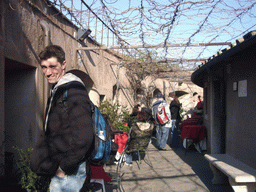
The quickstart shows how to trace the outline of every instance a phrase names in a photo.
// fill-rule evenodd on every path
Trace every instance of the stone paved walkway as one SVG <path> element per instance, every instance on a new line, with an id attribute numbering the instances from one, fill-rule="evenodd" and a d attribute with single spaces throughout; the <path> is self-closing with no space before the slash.
<path id="1" fill-rule="evenodd" d="M 153 167 L 150 167 L 143 159 L 138 167 L 138 161 L 133 160 L 133 166 L 124 165 L 122 169 L 123 176 L 122 177 L 122 185 L 125 192 L 210 192 L 231 192 L 233 191 L 229 184 L 225 185 L 214 185 L 210 182 L 213 176 L 207 160 L 203 156 L 203 155 L 194 150 L 188 151 L 185 155 L 185 149 L 180 145 L 177 149 L 173 149 L 166 145 L 166 151 L 160 151 L 155 148 L 153 144 L 150 144 L 148 154 L 144 159 L 147 160 L 149 156 Z M 117 191 L 117 183 L 115 179 L 116 165 L 109 165 L 104 168 L 106 172 L 112 175 L 113 179 L 110 183 L 106 184 L 106 192 L 113 192 Z"/>

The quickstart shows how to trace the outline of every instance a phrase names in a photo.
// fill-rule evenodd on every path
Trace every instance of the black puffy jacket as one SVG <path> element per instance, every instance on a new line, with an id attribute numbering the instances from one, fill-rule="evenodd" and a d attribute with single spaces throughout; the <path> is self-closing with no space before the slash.
<path id="1" fill-rule="evenodd" d="M 58 86 L 54 95 L 52 102 L 48 101 L 48 106 L 46 111 L 48 111 L 49 105 L 51 102 L 51 107 L 47 115 L 48 119 L 46 129 L 42 135 L 34 149 L 31 159 L 31 169 L 39 175 L 54 175 L 59 166 L 66 174 L 73 174 L 77 169 L 79 164 L 89 156 L 93 147 L 93 141 L 94 135 L 91 115 L 91 108 L 89 96 L 84 86 L 76 81 L 71 81 Z M 67 101 L 63 102 L 63 96 L 66 89 L 67 91 Z"/>

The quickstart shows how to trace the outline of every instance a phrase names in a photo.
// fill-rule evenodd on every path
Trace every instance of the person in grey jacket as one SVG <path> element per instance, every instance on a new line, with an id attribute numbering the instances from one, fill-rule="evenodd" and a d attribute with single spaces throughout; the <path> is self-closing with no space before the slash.
<path id="1" fill-rule="evenodd" d="M 166 150 L 164 149 L 165 147 L 168 139 L 169 133 L 169 131 L 171 127 L 171 115 L 168 104 L 166 102 L 163 97 L 162 93 L 159 92 L 157 95 L 157 101 L 154 102 L 152 108 L 152 113 L 154 120 L 155 118 L 156 134 L 156 147 L 160 150 Z M 157 119 L 157 111 L 158 107 L 162 102 L 165 108 L 165 111 L 168 117 L 169 121 L 169 122 L 163 125 L 160 124 Z"/>
<path id="2" fill-rule="evenodd" d="M 34 149 L 31 159 L 31 170 L 40 175 L 52 176 L 50 184 L 50 192 L 57 192 L 61 191 L 78 192 L 82 187 L 86 178 L 86 161 L 93 149 L 94 137 L 92 115 L 90 101 L 88 94 L 83 83 L 80 78 L 70 73 L 65 73 L 66 63 L 65 58 L 65 54 L 62 48 L 56 45 L 50 45 L 43 50 L 39 55 L 42 70 L 49 83 L 52 84 L 51 95 L 48 100 L 45 121 L 44 132 Z M 63 95 L 67 93 L 66 101 L 63 100 Z"/>

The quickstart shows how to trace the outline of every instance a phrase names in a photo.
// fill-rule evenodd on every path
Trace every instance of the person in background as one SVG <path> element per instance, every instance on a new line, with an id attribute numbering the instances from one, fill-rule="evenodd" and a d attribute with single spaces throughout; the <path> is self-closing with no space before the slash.
<path id="1" fill-rule="evenodd" d="M 181 105 L 182 105 L 179 101 L 177 96 L 175 95 L 170 94 L 169 97 L 173 99 L 170 104 L 170 108 L 169 106 L 171 113 L 172 125 L 171 142 L 171 147 L 175 147 L 174 148 L 178 146 L 178 134 L 179 124 L 181 120 L 181 117 L 179 112 L 180 110 Z"/>
<path id="2" fill-rule="evenodd" d="M 134 150 L 132 151 L 136 150 L 137 152 L 137 149 L 146 145 L 147 145 L 147 138 L 150 137 L 153 130 L 153 123 L 151 117 L 151 115 L 144 111 L 139 111 L 135 119 L 132 123 L 131 126 L 131 130 L 130 137 L 128 142 L 128 146 L 127 151 Z M 130 166 L 132 165 L 133 157 L 133 153 L 131 152 L 126 152 L 125 157 L 125 164 Z"/>
<path id="3" fill-rule="evenodd" d="M 201 100 L 201 96 L 199 94 L 198 98 L 198 102 L 199 102 L 203 101 Z"/>
<path id="4" fill-rule="evenodd" d="M 193 118 L 197 117 L 201 117 L 203 114 L 203 104 L 201 100 L 200 102 L 198 102 L 194 109 L 193 116 Z"/>
<path id="5" fill-rule="evenodd" d="M 125 124 L 129 127 L 130 127 L 132 123 L 135 119 L 138 113 L 141 112 L 142 109 L 140 104 L 138 104 L 133 107 L 132 112 L 130 115 L 131 118 L 130 118 L 128 122 L 125 122 L 128 124 Z"/>
<path id="6" fill-rule="evenodd" d="M 169 108 L 167 102 L 165 101 L 163 96 L 162 93 L 159 92 L 157 95 L 157 101 L 154 102 L 152 108 L 152 113 L 154 120 L 155 118 L 156 134 L 156 147 L 160 150 L 166 150 L 165 147 L 168 139 L 169 133 L 169 131 L 171 127 L 171 116 Z M 165 108 L 165 110 L 169 120 L 169 122 L 161 126 L 157 119 L 157 112 L 158 106 L 162 103 Z"/>
<path id="7" fill-rule="evenodd" d="M 138 105 L 135 105 L 132 111 L 131 117 L 136 117 L 139 112 L 145 112 L 147 113 L 148 121 L 152 121 L 152 112 L 150 108 L 144 107 L 143 108 L 140 104 L 136 104 Z"/>
<path id="8" fill-rule="evenodd" d="M 139 111 L 140 113 L 141 109 L 141 106 L 142 105 L 139 104 L 135 105 L 132 111 L 132 112 L 131 116 L 134 117 L 136 117 Z"/>
<path id="9" fill-rule="evenodd" d="M 83 188 L 87 174 L 86 175 L 87 158 L 92 154 L 94 139 L 93 124 L 90 100 L 84 84 L 81 79 L 71 73 L 65 73 L 66 65 L 65 52 L 59 45 L 49 45 L 39 55 L 42 70 L 49 83 L 52 85 L 51 94 L 48 100 L 45 119 L 44 132 L 35 147 L 30 162 L 31 170 L 39 175 L 47 176 L 51 177 L 50 186 L 50 192 L 60 192 L 62 191 L 77 192 Z M 67 97 L 66 101 L 63 100 L 63 96 L 66 91 Z"/>
<path id="10" fill-rule="evenodd" d="M 142 107 L 141 110 L 141 112 L 145 112 L 147 115 L 147 119 L 148 117 L 147 121 L 152 122 L 154 121 L 154 119 L 152 115 L 152 110 L 151 109 L 146 107 Z"/>

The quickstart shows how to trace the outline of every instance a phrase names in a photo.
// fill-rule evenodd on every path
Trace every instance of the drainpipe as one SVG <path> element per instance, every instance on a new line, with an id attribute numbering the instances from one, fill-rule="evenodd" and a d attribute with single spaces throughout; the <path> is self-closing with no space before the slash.
<path id="1" fill-rule="evenodd" d="M 116 92 L 117 90 L 116 95 L 117 100 L 116 101 L 118 107 L 119 103 L 119 92 L 120 84 L 119 77 L 120 67 L 121 67 L 120 63 L 117 63 L 117 78 L 116 76 L 117 83 L 116 81 L 117 87 L 117 88 Z"/>
<path id="2" fill-rule="evenodd" d="M 44 32 L 45 37 L 44 40 L 44 47 L 48 46 L 49 44 L 50 46 L 50 29 L 48 23 L 44 20 L 40 20 L 39 23 L 42 28 Z M 46 104 L 45 102 L 47 99 L 48 95 L 46 90 L 48 89 L 46 87 L 47 83 L 45 82 L 46 80 L 44 77 L 42 83 L 43 83 L 42 87 L 43 85 L 43 106 L 47 105 Z M 44 116 L 45 115 L 45 111 L 43 111 Z"/>
<path id="3" fill-rule="evenodd" d="M 45 40 L 44 45 L 45 43 L 45 47 L 49 45 L 50 43 L 50 29 L 48 23 L 44 20 L 40 20 L 40 24 L 43 29 L 45 33 Z"/>
<path id="4" fill-rule="evenodd" d="M 40 22 L 39 22 L 41 26 L 42 27 L 45 34 L 45 38 L 44 45 L 45 47 L 49 45 L 50 45 L 50 29 L 48 23 L 44 20 L 40 20 Z M 45 89 L 45 80 L 43 80 L 43 86 Z M 43 104 L 45 104 L 44 102 Z"/>

